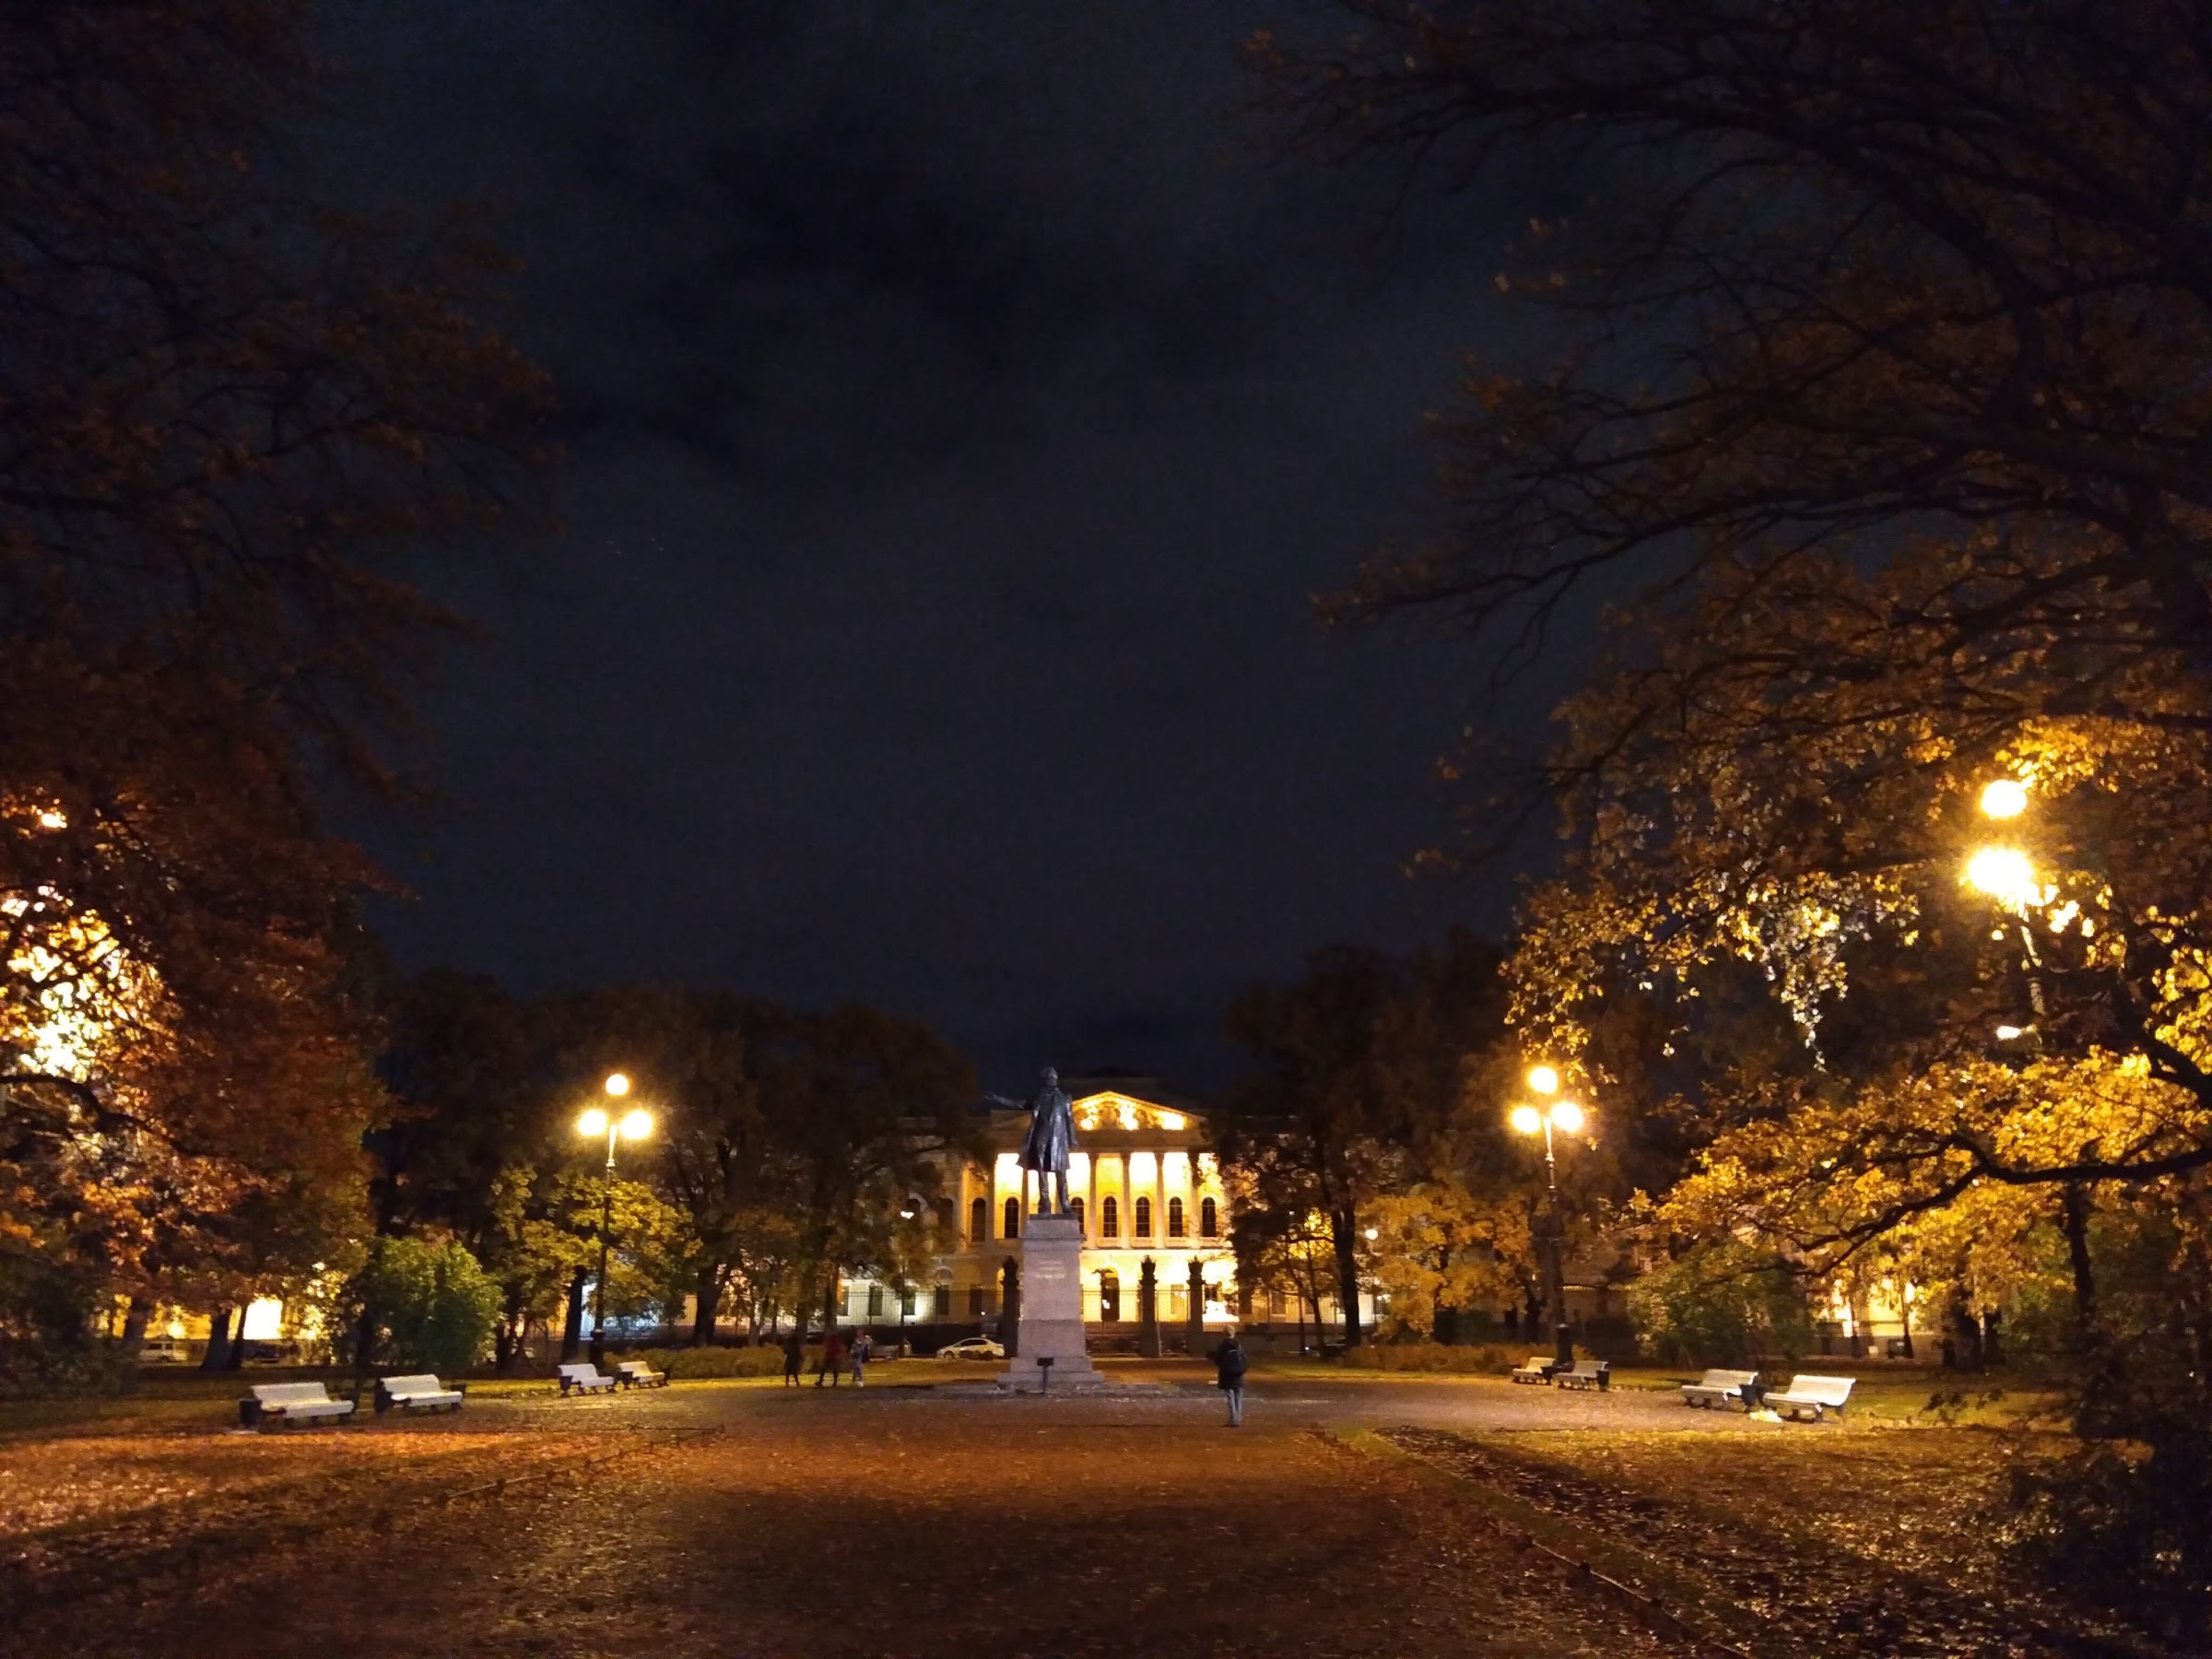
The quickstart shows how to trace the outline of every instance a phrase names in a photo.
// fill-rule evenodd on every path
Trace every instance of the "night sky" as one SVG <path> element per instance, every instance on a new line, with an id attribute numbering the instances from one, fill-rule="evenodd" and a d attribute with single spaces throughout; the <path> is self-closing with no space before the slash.
<path id="1" fill-rule="evenodd" d="M 1391 182 L 1287 159 L 1236 48 L 1255 29 L 1342 30 L 1326 6 L 1057 0 L 1053 4 L 703 4 L 699 0 L 355 0 L 324 12 L 324 46 L 343 71 L 311 158 L 350 199 L 418 212 L 456 196 L 491 203 L 500 240 L 524 262 L 509 330 L 558 382 L 560 533 L 428 558 L 421 580 L 481 628 L 419 699 L 434 808 L 359 831 L 418 897 L 377 917 L 400 964 L 488 971 L 525 993 L 620 980 L 687 981 L 815 1005 L 854 998 L 928 1018 L 975 1056 L 990 1087 L 1021 1082 L 1038 1064 L 1138 1069 L 1204 1089 L 1230 1064 L 1217 1031 L 1226 1000 L 1335 940 L 1408 947 L 1460 918 L 1500 928 L 1512 889 L 1501 873 L 1459 887 L 1407 880 L 1403 862 L 1446 831 L 1430 763 L 1457 735 L 1483 663 L 1466 642 L 1413 629 L 1345 635 L 1315 623 L 1307 604 L 1373 545 L 1421 537 L 1436 512 L 1422 414 L 1449 396 L 1464 348 L 1497 349 L 1514 322 L 1488 297 L 1508 211 L 1459 205 L 1385 222 Z"/>

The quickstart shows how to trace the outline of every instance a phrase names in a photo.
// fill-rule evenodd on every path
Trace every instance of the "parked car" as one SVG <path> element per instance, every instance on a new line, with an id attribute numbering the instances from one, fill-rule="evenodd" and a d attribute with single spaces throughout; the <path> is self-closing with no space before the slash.
<path id="1" fill-rule="evenodd" d="M 941 1360 L 980 1359 L 1002 1359 L 1006 1356 L 1003 1346 L 992 1338 L 979 1335 L 961 1339 L 939 1348 L 935 1357 Z"/>
<path id="2" fill-rule="evenodd" d="M 189 1362 L 191 1357 L 187 1342 L 182 1339 L 164 1336 L 146 1338 L 142 1344 L 139 1356 L 142 1364 L 182 1364 Z"/>

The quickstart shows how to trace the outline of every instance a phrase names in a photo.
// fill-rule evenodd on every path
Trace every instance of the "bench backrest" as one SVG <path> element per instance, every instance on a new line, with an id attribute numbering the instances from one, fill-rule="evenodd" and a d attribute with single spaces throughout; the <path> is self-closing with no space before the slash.
<path id="1" fill-rule="evenodd" d="M 1840 1406 L 1845 1404 L 1856 1379 L 1830 1376 L 1799 1375 L 1794 1378 L 1783 1393 L 1795 1397 L 1815 1400 L 1824 1405 Z"/>
<path id="2" fill-rule="evenodd" d="M 403 1394 L 441 1393 L 446 1391 L 436 1374 L 422 1374 L 384 1378 L 382 1383 L 388 1394 Z"/>
<path id="3" fill-rule="evenodd" d="M 1757 1372 L 1744 1371 L 1708 1370 L 1698 1386 L 1706 1389 L 1737 1389 L 1757 1380 Z"/>
<path id="4" fill-rule="evenodd" d="M 1609 1362 L 1585 1359 L 1576 1362 L 1571 1374 L 1578 1378 L 1594 1378 L 1605 1373 Z"/>
<path id="5" fill-rule="evenodd" d="M 559 1364 L 558 1370 L 560 1376 L 572 1382 L 589 1382 L 604 1380 L 594 1366 L 587 1362 Z"/>
<path id="6" fill-rule="evenodd" d="M 648 1362 L 636 1360 L 619 1362 L 617 1369 L 621 1373 L 634 1375 L 646 1375 L 656 1374 Z"/>
<path id="7" fill-rule="evenodd" d="M 1542 1369 L 1553 1363 L 1552 1357 L 1548 1353 L 1547 1354 L 1531 1355 L 1523 1369 Z"/>
<path id="8" fill-rule="evenodd" d="M 253 1385 L 253 1395 L 265 1406 L 331 1403 L 331 1398 L 323 1383 L 317 1382 L 290 1383 Z"/>

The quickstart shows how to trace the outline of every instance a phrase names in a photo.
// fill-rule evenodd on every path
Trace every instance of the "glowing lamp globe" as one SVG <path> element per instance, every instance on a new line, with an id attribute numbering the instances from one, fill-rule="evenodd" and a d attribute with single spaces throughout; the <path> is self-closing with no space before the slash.
<path id="1" fill-rule="evenodd" d="M 1533 1135 L 1541 1132 L 1544 1124 L 1543 1115 L 1533 1106 L 1523 1104 L 1514 1107 L 1509 1115 L 1509 1120 L 1512 1127 L 1521 1134 Z"/>
<path id="2" fill-rule="evenodd" d="M 1971 857 L 1966 868 L 1966 879 L 1976 890 L 2008 903 L 2020 904 L 2030 901 L 2038 891 L 2033 867 L 2026 853 L 2016 848 L 1992 846 L 1980 849 Z"/>
<path id="3" fill-rule="evenodd" d="M 606 1134 L 609 1124 L 608 1114 L 599 1108 L 591 1108 L 583 1112 L 577 1120 L 576 1127 L 578 1135 L 587 1137 L 594 1137 Z"/>
<path id="4" fill-rule="evenodd" d="M 604 1083 L 605 1092 L 611 1097 L 619 1098 L 629 1094 L 631 1085 L 630 1080 L 626 1074 L 618 1071 L 609 1074 Z"/>
<path id="5" fill-rule="evenodd" d="M 622 1137 L 630 1140 L 643 1139 L 652 1133 L 653 1123 L 651 1113 L 640 1107 L 626 1113 L 620 1121 L 619 1131 Z"/>
<path id="6" fill-rule="evenodd" d="M 2026 810 L 2028 803 L 2028 792 L 2023 784 L 2013 779 L 2000 779 L 1988 783 L 1981 794 L 1979 805 L 1983 815 L 1995 819 L 2006 819 L 2018 817 Z"/>
<path id="7" fill-rule="evenodd" d="M 1583 1126 L 1585 1119 L 1583 1109 L 1576 1102 L 1562 1100 L 1552 1106 L 1549 1116 L 1556 1126 L 1570 1134 L 1579 1133 Z"/>
<path id="8" fill-rule="evenodd" d="M 1559 1078 L 1557 1070 L 1548 1065 L 1539 1065 L 1529 1071 L 1526 1078 L 1529 1088 L 1540 1094 L 1548 1095 L 1556 1092 L 1559 1086 Z"/>

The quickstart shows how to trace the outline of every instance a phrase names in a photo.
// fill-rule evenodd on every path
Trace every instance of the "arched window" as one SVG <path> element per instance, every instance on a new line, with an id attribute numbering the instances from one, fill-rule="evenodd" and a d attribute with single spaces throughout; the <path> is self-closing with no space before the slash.
<path id="1" fill-rule="evenodd" d="M 1118 1240 L 1120 1233 L 1118 1199 L 1112 1195 L 1108 1195 L 1101 1200 L 1101 1218 L 1100 1238 L 1107 1240 Z"/>
<path id="2" fill-rule="evenodd" d="M 1100 1274 L 1100 1318 L 1102 1323 L 1117 1323 L 1120 1315 L 1120 1288 L 1118 1276 L 1110 1270 Z M 1113 1200 L 1108 1199 L 1106 1203 L 1111 1204 Z"/>
<path id="3" fill-rule="evenodd" d="M 970 1220 L 969 1230 L 971 1241 L 980 1242 L 988 1241 L 988 1205 L 985 1197 L 978 1196 L 972 1199 L 970 1208 Z"/>
<path id="4" fill-rule="evenodd" d="M 1171 1239 L 1181 1239 L 1186 1237 L 1185 1212 L 1184 1201 L 1179 1196 L 1170 1197 L 1168 1204 L 1167 1236 Z"/>
<path id="5" fill-rule="evenodd" d="M 1083 1232 L 1085 1220 L 1085 1200 L 1079 1196 L 1070 1198 L 1070 1212 L 1077 1223 L 1079 1232 Z"/>
<path id="6" fill-rule="evenodd" d="M 1202 1237 L 1212 1239 L 1219 1237 L 1218 1201 L 1210 1195 L 1202 1199 L 1200 1209 L 1200 1230 Z"/>
<path id="7" fill-rule="evenodd" d="M 948 1237 L 953 1230 L 955 1211 L 954 1200 L 948 1196 L 940 1196 L 936 1200 L 934 1207 L 941 1237 Z"/>
<path id="8" fill-rule="evenodd" d="M 1152 1235 L 1152 1206 L 1150 1196 L 1138 1196 L 1134 1203 L 1134 1236 L 1139 1239 L 1149 1239 Z"/>
<path id="9" fill-rule="evenodd" d="M 1021 1210 L 1021 1203 L 1019 1197 L 1010 1196 L 1004 1203 L 1003 1238 L 1012 1239 L 1018 1236 Z"/>

